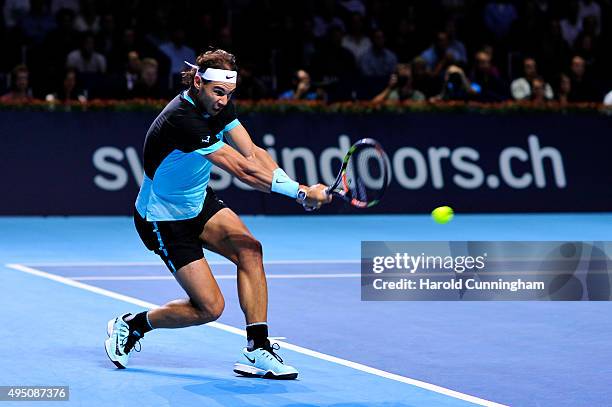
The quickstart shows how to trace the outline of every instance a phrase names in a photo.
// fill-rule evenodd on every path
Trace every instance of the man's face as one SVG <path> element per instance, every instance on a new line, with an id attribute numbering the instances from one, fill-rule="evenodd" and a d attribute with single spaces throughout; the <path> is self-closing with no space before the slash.
<path id="1" fill-rule="evenodd" d="M 156 85 L 157 81 L 158 73 L 157 68 L 153 66 L 145 66 L 147 67 L 143 68 L 141 73 L 143 82 L 149 87 Z"/>
<path id="2" fill-rule="evenodd" d="M 86 37 L 83 42 L 83 54 L 87 55 L 88 56 L 92 55 L 94 51 L 94 38 L 92 37 Z"/>
<path id="3" fill-rule="evenodd" d="M 532 83 L 532 92 L 535 98 L 536 97 L 544 97 L 545 91 L 545 86 L 543 81 L 539 79 L 535 79 Z"/>
<path id="4" fill-rule="evenodd" d="M 74 72 L 70 72 L 65 76 L 64 83 L 64 88 L 67 89 L 71 89 L 75 87 L 76 83 L 76 77 Z"/>
<path id="5" fill-rule="evenodd" d="M 16 77 L 16 87 L 19 91 L 23 91 L 27 90 L 28 86 L 28 73 L 26 72 L 19 72 Z"/>
<path id="6" fill-rule="evenodd" d="M 207 113 L 213 116 L 218 114 L 227 104 L 236 88 L 235 84 L 223 82 L 209 82 L 205 84 L 200 77 L 196 75 L 194 79 L 194 84 L 200 91 L 198 95 L 198 98 L 200 102 L 205 109 Z"/>
<path id="7" fill-rule="evenodd" d="M 489 55 L 483 52 L 479 52 L 476 56 L 477 67 L 480 72 L 487 73 L 490 69 L 490 59 Z"/>
<path id="8" fill-rule="evenodd" d="M 576 76 L 581 77 L 584 75 L 585 69 L 585 62 L 583 58 L 577 56 L 572 59 L 571 68 L 572 71 Z"/>
<path id="9" fill-rule="evenodd" d="M 373 43 L 376 48 L 380 49 L 384 48 L 385 43 L 385 39 L 384 34 L 382 31 L 376 31 L 373 36 Z"/>
<path id="10" fill-rule="evenodd" d="M 437 34 L 436 39 L 436 49 L 440 52 L 445 52 L 449 45 L 448 35 L 445 32 L 441 32 Z"/>
<path id="11" fill-rule="evenodd" d="M 529 77 L 535 76 L 537 72 L 536 67 L 536 63 L 534 59 L 529 58 L 524 61 L 524 67 L 525 75 Z"/>
<path id="12" fill-rule="evenodd" d="M 298 83 L 305 83 L 310 84 L 310 76 L 307 72 L 303 70 L 299 70 L 297 73 L 297 77 Z"/>
<path id="13" fill-rule="evenodd" d="M 137 52 L 133 51 L 128 53 L 128 70 L 133 73 L 136 73 L 140 71 L 141 67 L 141 61 Z"/>

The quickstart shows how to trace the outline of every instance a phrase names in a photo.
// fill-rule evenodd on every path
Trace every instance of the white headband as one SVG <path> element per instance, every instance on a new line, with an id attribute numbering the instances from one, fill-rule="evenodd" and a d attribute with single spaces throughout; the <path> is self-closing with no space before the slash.
<path id="1" fill-rule="evenodd" d="M 237 73 L 236 71 L 220 69 L 212 68 L 207 68 L 203 73 L 199 72 L 199 67 L 186 61 L 183 61 L 190 67 L 198 69 L 198 75 L 203 79 L 211 81 L 219 82 L 223 82 L 235 84 L 236 83 Z"/>

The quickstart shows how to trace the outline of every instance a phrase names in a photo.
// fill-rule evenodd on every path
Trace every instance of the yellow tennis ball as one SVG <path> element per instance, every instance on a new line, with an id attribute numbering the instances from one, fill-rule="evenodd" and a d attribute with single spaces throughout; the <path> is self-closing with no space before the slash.
<path id="1" fill-rule="evenodd" d="M 454 212 L 452 208 L 448 206 L 442 206 L 436 208 L 432 211 L 431 215 L 434 221 L 439 224 L 445 224 L 449 222 L 454 217 Z"/>

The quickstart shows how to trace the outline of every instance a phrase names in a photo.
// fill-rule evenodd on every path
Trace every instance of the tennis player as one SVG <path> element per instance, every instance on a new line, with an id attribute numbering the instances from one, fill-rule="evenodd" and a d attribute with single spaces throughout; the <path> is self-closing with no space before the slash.
<path id="1" fill-rule="evenodd" d="M 234 55 L 219 49 L 202 53 L 194 65 L 183 73 L 183 82 L 190 87 L 174 98 L 163 110 L 149 128 L 144 145 L 144 178 L 135 206 L 134 218 L 136 229 L 146 247 L 161 257 L 189 298 L 176 300 L 154 309 L 134 315 L 126 313 L 108 322 L 108 338 L 105 342 L 107 355 L 118 368 L 125 368 L 136 343 L 150 330 L 161 328 L 178 328 L 204 324 L 218 319 L 224 310 L 224 298 L 203 254 L 203 247 L 218 253 L 237 265 L 237 280 L 240 305 L 246 320 L 247 343 L 234 366 L 234 371 L 240 375 L 292 380 L 299 374 L 295 368 L 285 364 L 268 339 L 267 312 L 267 287 L 262 258 L 262 247 L 238 216 L 219 199 L 208 185 L 212 164 L 222 168 L 257 190 L 282 194 L 296 201 L 307 209 L 316 209 L 332 200 L 325 192 L 325 185 L 304 186 L 293 180 L 278 166 L 266 151 L 254 145 L 249 134 L 237 118 L 231 97 L 236 87 L 237 69 Z"/>

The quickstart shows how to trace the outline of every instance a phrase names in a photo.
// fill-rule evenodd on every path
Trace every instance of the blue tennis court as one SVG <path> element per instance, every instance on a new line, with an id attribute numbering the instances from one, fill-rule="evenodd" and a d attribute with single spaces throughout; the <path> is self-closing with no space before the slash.
<path id="1" fill-rule="evenodd" d="M 117 370 L 107 359 L 103 347 L 107 320 L 121 313 L 139 311 L 185 295 L 161 262 L 141 245 L 128 217 L 102 217 L 0 218 L 1 302 L 4 345 L 0 351 L 0 385 L 70 385 L 70 405 L 120 405 L 371 406 L 450 406 L 473 405 L 551 406 L 607 406 L 612 397 L 609 381 L 612 364 L 610 302 L 361 302 L 360 297 L 359 261 L 361 240 L 612 240 L 612 214 L 557 214 L 553 215 L 465 215 L 444 226 L 436 225 L 426 216 L 355 216 L 244 217 L 246 224 L 263 244 L 270 295 L 270 335 L 280 338 L 281 355 L 300 370 L 299 380 L 287 382 L 245 378 L 234 375 L 231 368 L 245 342 L 243 315 L 237 301 L 235 267 L 214 254 L 206 253 L 227 302 L 224 314 L 217 323 L 185 329 L 152 331 L 142 342 L 142 352 L 132 356 L 128 370 Z"/>

